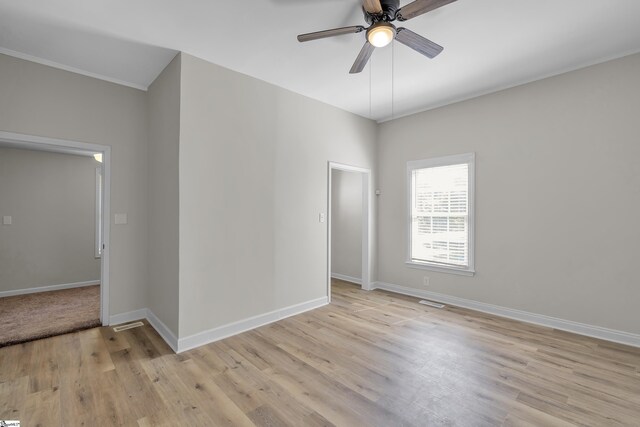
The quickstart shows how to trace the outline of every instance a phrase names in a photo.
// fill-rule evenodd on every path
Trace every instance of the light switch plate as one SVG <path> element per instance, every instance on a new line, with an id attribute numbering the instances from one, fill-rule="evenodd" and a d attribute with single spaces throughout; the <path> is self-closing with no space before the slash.
<path id="1" fill-rule="evenodd" d="M 114 214 L 114 222 L 116 225 L 120 225 L 127 224 L 128 219 L 127 218 L 127 214 L 125 213 L 116 213 L 118 214 Z"/>
<path id="2" fill-rule="evenodd" d="M 12 217 L 10 216 L 3 216 L 3 225 L 12 225 Z"/>

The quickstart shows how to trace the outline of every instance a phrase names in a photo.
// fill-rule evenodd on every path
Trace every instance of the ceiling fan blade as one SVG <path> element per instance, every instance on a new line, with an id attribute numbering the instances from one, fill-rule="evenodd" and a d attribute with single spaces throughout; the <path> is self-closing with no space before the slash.
<path id="1" fill-rule="evenodd" d="M 405 21 L 413 18 L 446 5 L 457 0 L 416 0 L 399 9 L 396 16 L 399 21 Z"/>
<path id="2" fill-rule="evenodd" d="M 444 48 L 437 44 L 405 28 L 401 27 L 397 29 L 396 40 L 405 45 L 430 58 L 433 58 L 442 52 Z"/>
<path id="3" fill-rule="evenodd" d="M 363 8 L 368 12 L 372 14 L 378 14 L 382 13 L 382 7 L 380 1 L 381 0 L 363 0 Z"/>
<path id="4" fill-rule="evenodd" d="M 362 26 L 348 26 L 350 27 L 345 27 L 304 34 L 298 35 L 297 38 L 299 42 L 305 42 L 325 38 L 348 34 L 358 33 L 366 29 Z"/>
<path id="5" fill-rule="evenodd" d="M 354 74 L 359 73 L 363 70 L 370 58 L 372 54 L 375 49 L 375 47 L 367 41 L 361 50 L 352 67 L 349 74 Z"/>

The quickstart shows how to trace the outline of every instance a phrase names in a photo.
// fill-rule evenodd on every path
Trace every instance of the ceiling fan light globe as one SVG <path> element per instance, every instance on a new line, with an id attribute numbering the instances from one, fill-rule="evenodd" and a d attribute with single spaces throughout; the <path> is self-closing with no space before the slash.
<path id="1" fill-rule="evenodd" d="M 389 24 L 383 23 L 374 26 L 368 30 L 367 35 L 367 39 L 369 43 L 378 48 L 386 46 L 394 39 L 396 32 L 393 26 Z"/>

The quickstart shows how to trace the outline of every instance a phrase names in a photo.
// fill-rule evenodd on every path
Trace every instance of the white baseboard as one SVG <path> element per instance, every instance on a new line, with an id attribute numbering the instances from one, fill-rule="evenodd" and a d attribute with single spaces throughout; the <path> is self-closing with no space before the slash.
<path id="1" fill-rule="evenodd" d="M 148 309 L 144 308 L 142 309 L 136 310 L 124 313 L 109 316 L 109 325 L 113 326 L 117 325 L 147 318 Z"/>
<path id="2" fill-rule="evenodd" d="M 147 309 L 147 314 L 146 318 L 151 325 L 172 349 L 176 354 L 178 351 L 178 339 L 174 333 L 149 309 Z"/>
<path id="3" fill-rule="evenodd" d="M 182 338 L 178 339 L 177 352 L 179 353 L 210 343 L 271 323 L 298 314 L 326 305 L 328 302 L 328 297 L 324 297 L 306 302 L 245 319 L 215 328 Z"/>
<path id="4" fill-rule="evenodd" d="M 110 316 L 109 321 L 110 326 L 126 323 L 142 319 L 146 319 L 149 323 L 175 352 L 179 353 L 213 342 L 286 318 L 298 314 L 329 304 L 326 296 L 318 299 L 295 305 L 218 327 L 180 339 L 149 309 L 145 308 Z"/>
<path id="5" fill-rule="evenodd" d="M 113 326 L 138 320 L 146 319 L 149 323 L 170 347 L 176 352 L 178 340 L 173 332 L 148 308 L 144 308 L 128 312 L 110 316 L 109 321 L 109 326 Z"/>
<path id="6" fill-rule="evenodd" d="M 90 281 L 78 282 L 73 283 L 53 285 L 43 286 L 24 289 L 13 290 L 7 291 L 0 291 L 0 298 L 5 297 L 28 294 L 68 289 L 83 287 L 87 286 L 98 285 L 100 284 L 100 280 L 94 280 Z"/>
<path id="7" fill-rule="evenodd" d="M 353 277 L 336 273 L 331 273 L 331 277 L 337 279 L 353 283 L 360 285 L 362 285 L 362 279 L 360 278 Z"/>
<path id="8" fill-rule="evenodd" d="M 503 317 L 574 333 L 636 347 L 640 347 L 640 335 L 581 323 L 533 313 L 475 301 L 447 295 L 383 282 L 374 282 L 372 288 L 385 290 L 397 293 L 438 302 Z"/>

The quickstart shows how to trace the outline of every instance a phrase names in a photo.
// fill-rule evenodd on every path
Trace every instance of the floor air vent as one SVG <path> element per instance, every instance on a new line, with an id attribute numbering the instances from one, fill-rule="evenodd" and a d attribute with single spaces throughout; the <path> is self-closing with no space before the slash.
<path id="1" fill-rule="evenodd" d="M 113 332 L 118 332 L 138 327 L 144 326 L 143 322 L 137 321 L 139 322 L 135 322 L 121 325 L 113 327 Z"/>
<path id="2" fill-rule="evenodd" d="M 445 307 L 445 305 L 443 304 L 438 303 L 430 301 L 424 300 L 422 300 L 418 303 L 425 305 L 441 309 Z"/>

